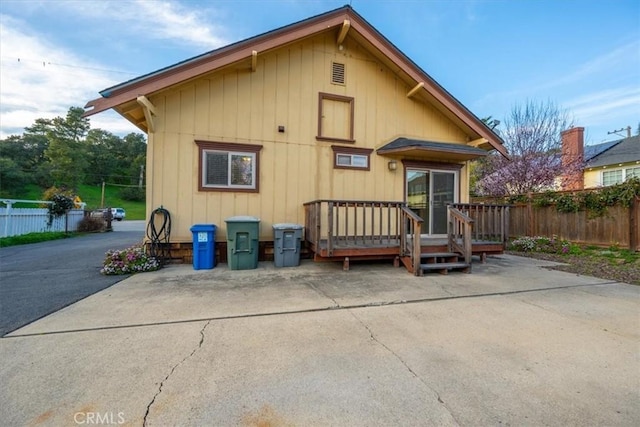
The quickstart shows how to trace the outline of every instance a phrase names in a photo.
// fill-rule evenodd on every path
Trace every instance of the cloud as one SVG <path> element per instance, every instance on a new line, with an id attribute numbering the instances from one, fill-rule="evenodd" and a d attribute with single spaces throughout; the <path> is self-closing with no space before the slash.
<path id="1" fill-rule="evenodd" d="M 116 27 L 123 32 L 134 34 L 138 37 L 184 43 L 209 50 L 228 44 L 228 40 L 223 35 L 224 27 L 216 24 L 218 12 L 211 8 L 201 7 L 191 9 L 175 1 L 159 1 L 135 0 L 133 1 L 103 2 L 87 2 L 73 1 L 61 2 L 60 5 L 70 13 L 77 14 L 80 18 L 95 20 L 101 23 L 106 21 L 110 23 L 110 27 Z"/>
<path id="2" fill-rule="evenodd" d="M 45 38 L 34 32 L 23 22 L 4 15 L 0 15 L 0 49 L 2 56 L 0 63 L 0 138 L 4 138 L 11 134 L 19 134 L 23 132 L 24 127 L 32 125 L 36 118 L 51 118 L 65 115 L 71 106 L 83 106 L 88 100 L 96 97 L 98 89 L 110 86 L 122 80 L 122 74 L 117 74 L 106 70 L 100 71 L 102 64 L 93 63 L 61 47 L 48 42 Z M 121 125 L 117 127 L 127 133 L 136 129 L 131 124 L 128 131 Z M 37 61 L 29 58 L 48 58 L 46 62 Z M 114 132 L 113 127 L 104 129 Z"/>
<path id="3" fill-rule="evenodd" d="M 638 53 L 640 49 L 640 41 L 634 40 L 576 66 L 571 72 L 559 78 L 546 81 L 540 84 L 536 84 L 530 81 L 522 81 L 522 86 L 507 91 L 490 93 L 475 103 L 482 105 L 489 105 L 499 100 L 509 100 L 527 98 L 541 94 L 553 94 L 552 89 L 565 89 L 569 87 L 578 87 L 582 88 L 591 86 L 591 78 L 595 76 L 605 77 L 607 82 L 633 79 L 638 80 L 638 68 L 640 64 Z"/>
<path id="4" fill-rule="evenodd" d="M 640 87 L 632 86 L 594 92 L 584 95 L 569 101 L 565 104 L 572 112 L 580 122 L 586 125 L 596 125 L 607 124 L 617 120 L 640 119 Z"/>
<path id="5" fill-rule="evenodd" d="M 582 64 L 572 72 L 564 76 L 533 88 L 534 91 L 538 91 L 581 82 L 593 75 L 604 73 L 609 74 L 613 69 L 618 74 L 624 74 L 626 70 L 629 74 L 634 73 L 637 75 L 638 60 L 635 60 L 636 66 L 630 64 L 630 58 L 637 58 L 640 50 L 640 41 L 635 40 L 594 58 Z"/>
<path id="6" fill-rule="evenodd" d="M 114 67 L 86 56 L 100 55 L 101 47 L 98 43 L 87 55 L 77 52 L 78 47 L 66 47 L 35 26 L 41 16 L 55 20 L 58 16 L 61 22 L 78 22 L 78 28 L 88 28 L 96 42 L 104 41 L 112 46 L 122 40 L 135 40 L 142 45 L 150 40 L 157 45 L 159 40 L 210 50 L 229 43 L 223 35 L 223 27 L 215 23 L 221 21 L 217 11 L 209 7 L 189 8 L 189 4 L 183 4 L 173 1 L 155 1 L 135 0 L 131 1 L 65 1 L 28 3 L 28 7 L 19 11 L 26 21 L 4 14 L 0 15 L 0 138 L 13 134 L 20 134 L 38 118 L 51 118 L 65 115 L 70 106 L 84 106 L 87 101 L 98 96 L 98 91 L 139 75 L 108 69 Z M 91 118 L 92 125 L 119 134 L 140 131 L 127 121 L 114 114 L 104 113 Z"/>
<path id="7" fill-rule="evenodd" d="M 141 15 L 147 18 L 144 22 L 146 26 L 145 30 L 159 38 L 172 40 L 179 39 L 211 49 L 228 44 L 227 39 L 215 33 L 221 31 L 220 27 L 213 26 L 204 14 L 195 10 L 188 10 L 178 4 L 165 1 L 163 2 L 151 2 L 139 0 L 134 3 L 141 11 Z"/>

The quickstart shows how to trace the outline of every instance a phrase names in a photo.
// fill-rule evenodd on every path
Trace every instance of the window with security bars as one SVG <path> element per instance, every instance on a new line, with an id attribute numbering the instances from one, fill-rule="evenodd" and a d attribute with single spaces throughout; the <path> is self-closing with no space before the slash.
<path id="1" fill-rule="evenodd" d="M 236 188 L 255 188 L 255 154 L 251 153 L 242 153 L 211 151 L 205 151 L 204 155 L 206 164 L 204 170 L 205 175 L 204 186 Z"/>
<path id="2" fill-rule="evenodd" d="M 258 192 L 259 164 L 259 152 L 263 146 L 257 145 L 213 142 L 207 141 L 196 141 L 200 149 L 199 191 L 233 191 Z"/>

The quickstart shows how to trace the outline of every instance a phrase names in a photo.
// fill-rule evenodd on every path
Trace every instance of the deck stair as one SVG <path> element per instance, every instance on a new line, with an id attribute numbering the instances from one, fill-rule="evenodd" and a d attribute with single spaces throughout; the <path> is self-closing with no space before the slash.
<path id="1" fill-rule="evenodd" d="M 447 274 L 451 270 L 459 270 L 468 274 L 471 270 L 470 263 L 464 261 L 464 258 L 461 254 L 453 252 L 434 252 L 432 253 L 422 253 L 420 257 L 420 269 L 422 272 L 431 271 L 436 271 L 442 274 Z"/>

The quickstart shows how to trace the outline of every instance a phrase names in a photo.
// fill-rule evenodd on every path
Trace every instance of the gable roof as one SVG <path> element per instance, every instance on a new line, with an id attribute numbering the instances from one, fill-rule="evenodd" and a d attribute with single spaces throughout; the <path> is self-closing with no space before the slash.
<path id="1" fill-rule="evenodd" d="M 617 144 L 623 140 L 615 140 L 617 141 L 612 141 L 584 147 L 584 157 L 585 163 Z"/>
<path id="2" fill-rule="evenodd" d="M 147 133 L 148 127 L 142 106 L 138 104 L 138 97 L 152 94 L 237 62 L 246 61 L 250 65 L 252 57 L 283 46 L 324 32 L 333 31 L 340 37 L 345 33 L 367 48 L 376 57 L 392 69 L 411 87 L 417 88 L 421 84 L 420 91 L 439 111 L 470 134 L 476 137 L 477 145 L 495 149 L 506 156 L 507 152 L 500 137 L 441 86 L 349 6 L 349 5 L 234 43 L 111 87 L 99 92 L 103 96 L 86 103 L 84 117 L 89 116 L 112 108 Z"/>
<path id="3" fill-rule="evenodd" d="M 640 134 L 632 137 L 597 145 L 592 147 L 598 147 L 596 154 L 587 158 L 587 147 L 585 147 L 585 160 L 587 163 L 586 167 L 595 167 L 606 166 L 614 164 L 626 163 L 640 160 Z"/>

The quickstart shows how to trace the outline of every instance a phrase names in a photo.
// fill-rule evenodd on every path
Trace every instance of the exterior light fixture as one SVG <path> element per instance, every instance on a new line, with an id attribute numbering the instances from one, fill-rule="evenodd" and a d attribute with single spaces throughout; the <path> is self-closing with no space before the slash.
<path id="1" fill-rule="evenodd" d="M 395 171 L 397 168 L 397 162 L 396 160 L 392 160 L 388 162 L 388 169 L 391 171 Z"/>

